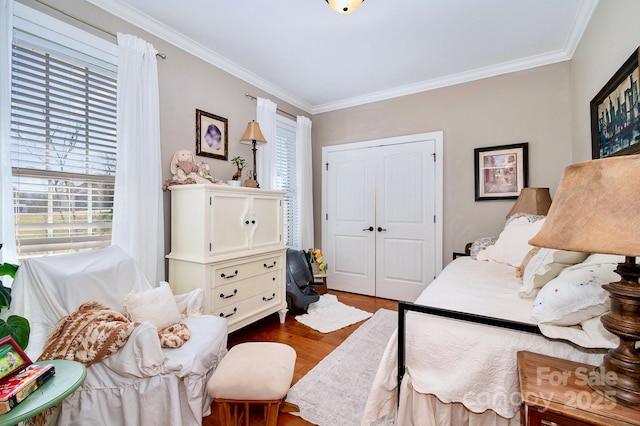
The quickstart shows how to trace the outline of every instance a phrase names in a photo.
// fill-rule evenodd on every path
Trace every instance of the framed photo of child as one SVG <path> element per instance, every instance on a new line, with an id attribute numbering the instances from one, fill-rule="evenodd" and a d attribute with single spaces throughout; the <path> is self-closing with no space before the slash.
<path id="1" fill-rule="evenodd" d="M 203 156 L 227 161 L 228 157 L 228 119 L 196 109 L 196 155 Z"/>

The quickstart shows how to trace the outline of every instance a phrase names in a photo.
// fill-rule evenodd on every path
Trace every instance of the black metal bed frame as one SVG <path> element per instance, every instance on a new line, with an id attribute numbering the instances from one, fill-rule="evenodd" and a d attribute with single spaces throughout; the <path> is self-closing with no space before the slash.
<path id="1" fill-rule="evenodd" d="M 399 301 L 398 304 L 398 349 L 397 394 L 397 402 L 400 402 L 400 386 L 405 373 L 405 344 L 406 312 L 411 311 L 475 323 L 498 327 L 535 334 L 542 335 L 541 331 L 537 325 L 468 313 Z"/>

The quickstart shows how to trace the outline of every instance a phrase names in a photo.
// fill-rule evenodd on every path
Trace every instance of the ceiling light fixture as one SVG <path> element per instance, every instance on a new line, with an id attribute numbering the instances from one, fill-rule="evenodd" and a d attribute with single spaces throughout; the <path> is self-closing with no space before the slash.
<path id="1" fill-rule="evenodd" d="M 348 14 L 356 10 L 361 4 L 365 0 L 325 0 L 336 12 L 343 14 Z"/>

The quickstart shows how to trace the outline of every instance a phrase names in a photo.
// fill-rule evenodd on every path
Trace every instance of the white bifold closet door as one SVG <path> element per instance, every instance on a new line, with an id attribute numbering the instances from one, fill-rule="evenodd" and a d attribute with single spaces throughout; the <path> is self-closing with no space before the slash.
<path id="1" fill-rule="evenodd" d="M 323 249 L 329 268 L 328 288 L 391 299 L 413 301 L 436 274 L 435 175 L 435 142 L 430 140 L 416 142 L 329 152 L 327 156 L 327 191 L 326 242 Z"/>

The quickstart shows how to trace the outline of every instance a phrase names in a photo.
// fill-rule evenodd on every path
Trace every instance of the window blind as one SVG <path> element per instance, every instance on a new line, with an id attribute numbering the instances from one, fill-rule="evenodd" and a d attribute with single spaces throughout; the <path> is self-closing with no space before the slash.
<path id="1" fill-rule="evenodd" d="M 67 252 L 102 247 L 110 244 L 116 162 L 116 75 L 114 66 L 109 67 L 94 65 L 96 61 L 77 51 L 61 53 L 46 46 L 51 42 L 34 43 L 35 37 L 15 31 L 12 53 L 11 147 L 17 251 L 19 259 L 39 255 Z"/>
<path id="2" fill-rule="evenodd" d="M 299 215 L 297 211 L 296 158 L 295 152 L 296 142 L 296 124 L 291 120 L 278 116 L 276 123 L 276 168 L 277 172 L 275 185 L 278 190 L 286 191 L 284 198 L 283 215 L 284 242 L 289 246 L 294 247 L 300 247 L 300 232 Z"/>

